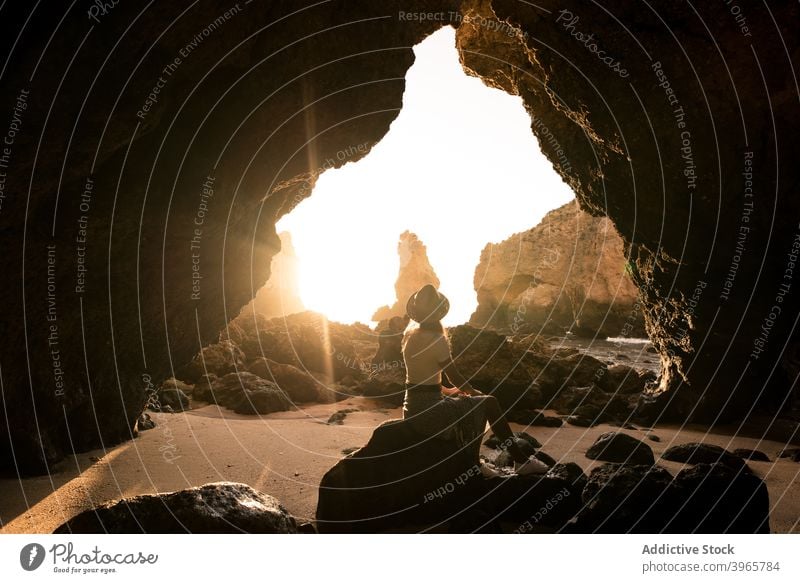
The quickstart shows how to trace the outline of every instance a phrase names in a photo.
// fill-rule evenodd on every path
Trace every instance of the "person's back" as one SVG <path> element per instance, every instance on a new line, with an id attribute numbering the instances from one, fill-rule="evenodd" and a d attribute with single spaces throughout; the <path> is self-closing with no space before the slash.
<path id="1" fill-rule="evenodd" d="M 402 348 L 406 369 L 406 384 L 411 385 L 440 385 L 442 381 L 442 366 L 450 360 L 450 346 L 443 332 L 421 328 L 417 328 L 406 333 L 403 339 Z"/>

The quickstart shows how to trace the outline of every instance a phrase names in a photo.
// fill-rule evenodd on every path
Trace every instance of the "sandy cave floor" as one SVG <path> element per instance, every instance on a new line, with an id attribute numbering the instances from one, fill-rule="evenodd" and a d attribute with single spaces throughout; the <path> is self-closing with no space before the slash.
<path id="1" fill-rule="evenodd" d="M 301 522 L 313 520 L 320 479 L 342 456 L 342 449 L 364 446 L 375 426 L 388 419 L 401 417 L 401 409 L 387 409 L 372 400 L 355 397 L 333 404 L 315 404 L 297 410 L 258 417 L 240 415 L 209 405 L 180 414 L 150 413 L 158 426 L 142 433 L 136 439 L 109 449 L 86 452 L 62 461 L 51 475 L 24 479 L 0 478 L 0 533 L 48 533 L 75 514 L 106 501 L 140 494 L 171 491 L 217 481 L 240 481 L 277 498 Z M 671 445 L 699 440 L 732 449 L 745 448 L 764 450 L 773 462 L 748 462 L 758 476 L 766 481 L 770 494 L 772 531 L 777 533 L 800 532 L 800 464 L 787 459 L 775 459 L 784 444 L 750 437 L 733 437 L 722 432 L 708 433 L 701 427 L 660 426 L 651 431 L 661 439 L 660 443 L 646 440 L 657 456 Z M 583 455 L 601 433 L 619 428 L 603 424 L 587 429 L 564 424 L 561 428 L 532 427 L 527 430 L 543 444 L 542 450 L 560 461 L 578 463 L 587 473 L 597 464 Z M 326 425 L 327 418 L 334 412 L 351 408 L 360 410 L 347 415 L 342 425 Z M 674 475 L 684 464 L 659 460 Z M 621 430 L 643 440 L 646 430 Z M 489 458 L 494 452 L 483 448 Z M 526 429 L 513 423 L 515 430 Z"/>

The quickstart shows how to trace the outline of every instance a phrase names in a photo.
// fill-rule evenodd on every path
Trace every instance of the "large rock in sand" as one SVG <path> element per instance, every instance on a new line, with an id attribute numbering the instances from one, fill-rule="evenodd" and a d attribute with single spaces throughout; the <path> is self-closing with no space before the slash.
<path id="1" fill-rule="evenodd" d="M 292 403 L 283 391 L 274 383 L 247 372 L 231 373 L 214 382 L 211 388 L 211 398 L 213 402 L 242 414 L 266 414 L 271 412 L 288 410 L 292 407 Z"/>
<path id="2" fill-rule="evenodd" d="M 683 470 L 673 479 L 665 469 L 658 466 L 609 464 L 593 469 L 583 493 L 584 506 L 575 522 L 565 527 L 565 531 L 579 533 L 764 533 L 769 532 L 769 497 L 766 484 L 759 478 L 742 470 L 737 471 L 721 463 L 709 464 L 701 463 Z"/>
<path id="3" fill-rule="evenodd" d="M 766 484 L 754 474 L 741 470 L 736 470 L 723 463 L 699 463 L 693 467 L 684 469 L 676 476 L 672 488 L 672 498 L 681 504 L 675 508 L 674 522 L 670 529 L 675 532 L 709 533 L 766 534 L 770 532 L 769 513 L 770 509 L 769 494 Z"/>
<path id="4" fill-rule="evenodd" d="M 257 491 L 245 484 L 229 482 L 219 482 L 169 493 L 137 496 L 114 501 L 80 513 L 57 528 L 54 534 L 130 534 L 139 533 L 162 534 L 233 534 L 237 533 L 280 534 L 297 533 L 295 518 L 273 497 Z"/>
<path id="5" fill-rule="evenodd" d="M 620 463 L 626 463 L 636 465 L 653 465 L 655 461 L 652 449 L 645 443 L 626 434 L 617 432 L 608 432 L 601 435 L 586 452 L 586 457 L 592 459 Z"/>
<path id="6" fill-rule="evenodd" d="M 249 372 L 277 384 L 293 402 L 299 403 L 317 401 L 319 394 L 319 383 L 313 376 L 292 365 L 279 363 L 266 358 L 258 358 L 248 366 Z"/>
<path id="7" fill-rule="evenodd" d="M 511 529 L 519 529 L 539 513 L 535 527 L 553 532 L 565 524 L 576 512 L 580 504 L 580 480 L 574 471 L 559 471 L 542 476 L 485 479 L 481 476 L 478 460 L 479 439 L 462 448 L 454 441 L 421 437 L 403 420 L 385 422 L 376 429 L 367 445 L 344 458 L 325 474 L 321 482 L 316 516 L 319 532 L 379 532 L 396 531 L 411 532 L 427 530 L 454 532 L 497 531 L 502 523 L 507 523 Z"/>
<path id="8" fill-rule="evenodd" d="M 719 446 L 703 443 L 688 443 L 671 446 L 663 452 L 661 458 L 670 461 L 692 464 L 696 464 L 703 463 L 707 464 L 720 463 L 728 466 L 735 471 L 743 471 L 750 472 L 750 469 L 742 458 L 734 454 Z"/>
<path id="9" fill-rule="evenodd" d="M 594 469 L 591 473 L 582 495 L 584 507 L 579 515 L 576 523 L 568 530 L 584 533 L 646 533 L 661 532 L 671 517 L 668 510 L 669 506 L 666 499 L 666 493 L 673 478 L 663 467 L 648 465 L 626 465 L 608 463 Z"/>

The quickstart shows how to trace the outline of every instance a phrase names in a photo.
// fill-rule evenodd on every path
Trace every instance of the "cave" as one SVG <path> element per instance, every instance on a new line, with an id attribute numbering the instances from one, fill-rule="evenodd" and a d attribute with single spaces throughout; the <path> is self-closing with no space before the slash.
<path id="1" fill-rule="evenodd" d="M 723 2 L 695 6 L 540 2 L 536 5 L 508 0 L 245 3 L 206 2 L 164 5 L 155 13 L 124 2 L 101 14 L 41 10 L 3 18 L 3 41 L 11 66 L 3 68 L 2 232 L 7 283 L 2 289 L 4 320 L 0 366 L 3 407 L 0 423 L 2 462 L 20 474 L 41 474 L 69 452 L 111 446 L 134 437 L 149 386 L 171 376 L 217 335 L 268 279 L 269 258 L 280 249 L 274 223 L 312 193 L 322 162 L 348 150 L 354 162 L 382 139 L 401 108 L 405 74 L 413 62 L 413 46 L 443 26 L 453 26 L 464 71 L 523 100 L 542 150 L 587 212 L 609 218 L 623 239 L 650 338 L 661 358 L 661 376 L 641 406 L 650 419 L 712 424 L 780 413 L 792 403 L 798 371 L 796 263 L 800 240 L 796 197 L 798 92 L 795 69 L 800 36 L 797 4 L 781 1 L 748 13 L 745 28 Z"/>

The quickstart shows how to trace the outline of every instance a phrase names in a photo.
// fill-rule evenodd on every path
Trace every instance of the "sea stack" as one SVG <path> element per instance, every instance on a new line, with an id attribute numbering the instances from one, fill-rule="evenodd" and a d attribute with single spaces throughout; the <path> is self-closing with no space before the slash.
<path id="1" fill-rule="evenodd" d="M 406 312 L 406 304 L 410 296 L 426 284 L 430 284 L 437 288 L 441 283 L 429 261 L 426 248 L 417 235 L 409 231 L 405 231 L 400 236 L 397 248 L 400 262 L 399 273 L 395 283 L 396 301 L 392 306 L 383 306 L 376 311 L 372 318 L 373 321 L 380 321 L 397 316 L 404 316 Z"/>

